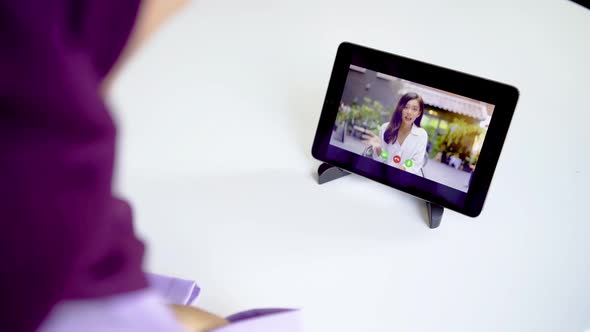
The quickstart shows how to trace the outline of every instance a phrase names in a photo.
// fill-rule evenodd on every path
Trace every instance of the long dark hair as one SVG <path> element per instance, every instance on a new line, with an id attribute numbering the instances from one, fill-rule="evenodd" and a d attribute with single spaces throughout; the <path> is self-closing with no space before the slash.
<path id="1" fill-rule="evenodd" d="M 424 111 L 424 103 L 422 98 L 418 94 L 410 92 L 403 95 L 400 99 L 395 110 L 392 115 L 390 122 L 384 133 L 384 139 L 387 144 L 391 144 L 395 142 L 398 136 L 399 130 L 401 127 L 403 110 L 408 102 L 412 100 L 417 100 L 419 104 L 420 110 L 420 114 L 413 123 L 420 128 L 420 123 L 422 119 Z"/>

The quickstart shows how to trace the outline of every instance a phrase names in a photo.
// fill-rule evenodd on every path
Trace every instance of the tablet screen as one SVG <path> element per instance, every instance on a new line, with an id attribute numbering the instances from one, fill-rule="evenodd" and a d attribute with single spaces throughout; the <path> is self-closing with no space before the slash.
<path id="1" fill-rule="evenodd" d="M 358 66 L 350 65 L 339 107 L 330 140 L 331 145 L 413 174 L 466 193 L 470 187 L 472 175 L 477 166 L 480 154 L 494 110 L 494 105 Z"/>

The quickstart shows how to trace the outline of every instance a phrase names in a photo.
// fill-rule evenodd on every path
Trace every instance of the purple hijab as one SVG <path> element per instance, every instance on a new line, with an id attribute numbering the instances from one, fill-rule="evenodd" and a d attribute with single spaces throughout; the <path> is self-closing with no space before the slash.
<path id="1" fill-rule="evenodd" d="M 59 300 L 98 297 L 141 289 L 147 286 L 142 269 L 143 245 L 133 234 L 131 209 L 126 203 L 114 197 L 111 186 L 115 151 L 116 128 L 100 94 L 100 83 L 113 66 L 124 48 L 138 12 L 139 0 L 0 0 L 0 294 L 0 330 L 13 332 L 34 331 Z"/>

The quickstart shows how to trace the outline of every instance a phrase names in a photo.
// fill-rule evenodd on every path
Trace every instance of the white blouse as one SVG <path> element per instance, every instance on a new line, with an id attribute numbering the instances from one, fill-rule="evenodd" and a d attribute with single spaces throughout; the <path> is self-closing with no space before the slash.
<path id="1" fill-rule="evenodd" d="M 379 134 L 381 141 L 381 150 L 387 152 L 380 155 L 378 155 L 374 152 L 373 158 L 378 161 L 382 162 L 394 167 L 405 167 L 405 170 L 414 174 L 422 176 L 421 170 L 424 165 L 426 154 L 426 148 L 428 140 L 428 134 L 423 128 L 419 127 L 414 124 L 408 136 L 400 146 L 398 139 L 392 144 L 386 143 L 384 137 L 385 131 L 389 124 L 387 121 L 380 127 Z"/>

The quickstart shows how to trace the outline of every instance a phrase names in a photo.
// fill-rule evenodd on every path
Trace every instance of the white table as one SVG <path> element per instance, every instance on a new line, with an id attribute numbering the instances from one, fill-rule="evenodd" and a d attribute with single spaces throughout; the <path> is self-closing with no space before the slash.
<path id="1" fill-rule="evenodd" d="M 273 306 L 305 308 L 307 331 L 569 331 L 580 332 L 590 327 L 590 219 L 588 215 L 590 95 L 590 11 L 569 1 L 443 1 L 355 1 L 199 0 L 167 26 L 128 67 L 115 88 L 113 100 L 122 127 L 118 185 L 135 206 L 138 232 L 149 242 L 148 269 L 198 280 L 204 291 L 198 305 L 223 315 L 247 308 Z M 482 216 L 474 220 L 447 210 L 440 228 L 433 231 L 426 226 L 424 203 L 394 190 L 353 175 L 320 187 L 313 176 L 319 163 L 311 158 L 311 146 L 337 46 L 346 40 L 512 84 L 520 89 L 521 97 Z"/>

